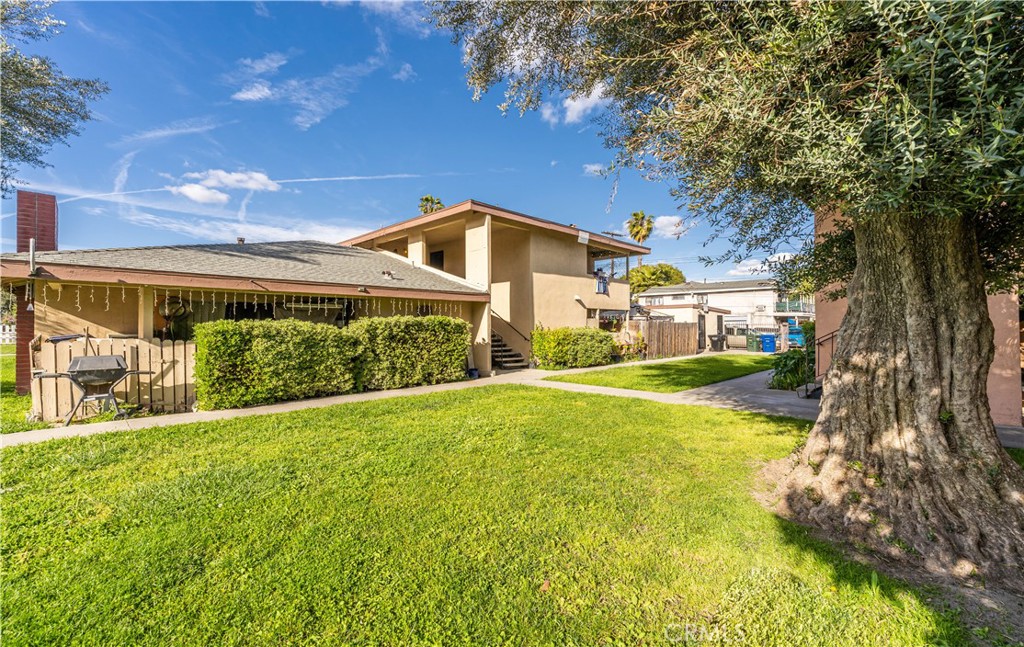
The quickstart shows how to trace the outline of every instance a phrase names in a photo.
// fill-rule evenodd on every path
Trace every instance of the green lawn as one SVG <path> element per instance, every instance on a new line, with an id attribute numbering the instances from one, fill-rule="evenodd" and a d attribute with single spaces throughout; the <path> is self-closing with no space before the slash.
<path id="1" fill-rule="evenodd" d="M 36 423 L 26 422 L 26 414 L 31 410 L 31 395 L 19 396 L 15 394 L 15 348 L 13 344 L 0 345 L 0 433 L 10 433 L 48 427 L 46 423 Z"/>
<path id="2" fill-rule="evenodd" d="M 559 375 L 543 378 L 548 380 L 627 389 L 668 393 L 686 390 L 770 369 L 774 357 L 764 354 L 713 354 L 671 362 L 629 366 L 564 375 Z"/>
<path id="3" fill-rule="evenodd" d="M 954 613 L 934 608 L 924 594 L 841 557 L 836 550 L 762 509 L 751 496 L 759 464 L 788 454 L 806 433 L 807 422 L 737 412 L 515 386 L 496 386 L 282 414 L 81 438 L 4 449 L 2 459 L 2 589 L 5 644 L 442 644 L 591 645 L 682 644 L 688 635 L 750 645 L 881 645 L 964 644 L 967 638 Z"/>

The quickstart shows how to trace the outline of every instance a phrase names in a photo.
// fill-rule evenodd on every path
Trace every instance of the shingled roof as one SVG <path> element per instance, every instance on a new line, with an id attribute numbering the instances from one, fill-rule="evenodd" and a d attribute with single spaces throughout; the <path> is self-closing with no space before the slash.
<path id="1" fill-rule="evenodd" d="M 240 278 L 384 288 L 479 295 L 487 292 L 460 279 L 429 268 L 416 267 L 400 257 L 387 253 L 314 241 L 291 241 L 245 244 L 206 244 L 37 252 L 35 258 L 38 266 L 54 265 Z M 3 261 L 28 261 L 28 253 L 2 254 Z"/>
<path id="2" fill-rule="evenodd" d="M 777 285 L 776 281 L 772 279 L 746 279 L 744 280 L 708 282 L 697 282 L 693 281 L 669 286 L 662 286 L 651 288 L 638 296 L 664 295 L 669 294 L 733 291 L 750 290 L 776 289 Z"/>

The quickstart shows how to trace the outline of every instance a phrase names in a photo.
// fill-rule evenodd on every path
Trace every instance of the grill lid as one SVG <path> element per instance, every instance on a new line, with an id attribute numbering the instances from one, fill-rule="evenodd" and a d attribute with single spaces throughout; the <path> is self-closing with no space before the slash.
<path id="1" fill-rule="evenodd" d="M 123 376 L 127 371 L 127 366 L 123 357 L 119 355 L 98 355 L 94 356 L 82 356 L 73 358 L 69 364 L 67 372 L 80 382 L 84 384 L 106 384 L 114 382 Z"/>

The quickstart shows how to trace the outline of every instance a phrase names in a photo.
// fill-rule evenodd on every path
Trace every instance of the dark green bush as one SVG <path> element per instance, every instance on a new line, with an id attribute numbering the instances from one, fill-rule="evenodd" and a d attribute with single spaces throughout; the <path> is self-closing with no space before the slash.
<path id="1" fill-rule="evenodd" d="M 532 333 L 532 357 L 539 367 L 552 369 L 585 367 L 609 364 L 616 349 L 613 336 L 608 332 L 591 328 L 559 328 L 551 329 L 537 328 Z"/>
<path id="2" fill-rule="evenodd" d="M 199 406 L 205 409 L 223 409 L 347 393 L 359 389 L 360 342 L 344 330 L 325 324 L 315 324 L 294 320 L 264 320 L 260 321 L 220 321 L 198 324 L 195 328 L 196 355 L 195 362 L 196 393 Z"/>
<path id="3" fill-rule="evenodd" d="M 440 316 L 414 317 L 410 316 L 361 319 L 353 322 L 346 330 L 363 344 L 363 383 L 367 389 L 389 389 L 456 381 L 465 378 L 467 356 L 471 341 L 469 324 L 464 320 Z"/>
<path id="4" fill-rule="evenodd" d="M 814 381 L 813 352 L 809 363 L 807 352 L 803 349 L 792 349 L 786 352 L 776 355 L 773 361 L 772 374 L 768 383 L 769 389 L 794 390 L 803 385 Z"/>

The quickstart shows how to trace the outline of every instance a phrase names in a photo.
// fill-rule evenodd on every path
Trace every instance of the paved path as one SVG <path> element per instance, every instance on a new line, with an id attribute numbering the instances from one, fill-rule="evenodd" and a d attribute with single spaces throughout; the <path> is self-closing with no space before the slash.
<path id="1" fill-rule="evenodd" d="M 530 369 L 499 374 L 495 376 L 457 383 L 337 396 L 240 409 L 165 415 L 37 430 L 0 435 L 0 446 L 4 447 L 55 439 L 207 421 L 294 411 L 342 404 L 466 389 L 501 384 L 517 384 L 575 392 L 641 399 L 668 404 L 689 404 L 814 420 L 818 414 L 820 401 L 799 398 L 794 392 L 771 390 L 765 387 L 770 372 L 766 371 L 686 391 L 671 393 L 650 392 L 544 380 L 552 372 Z M 1001 440 L 1006 447 L 1024 448 L 1024 428 L 996 427 Z M 593 370 L 607 370 L 615 366 L 557 372 L 561 375 Z M 630 363 L 631 366 L 675 361 L 679 358 Z"/>

